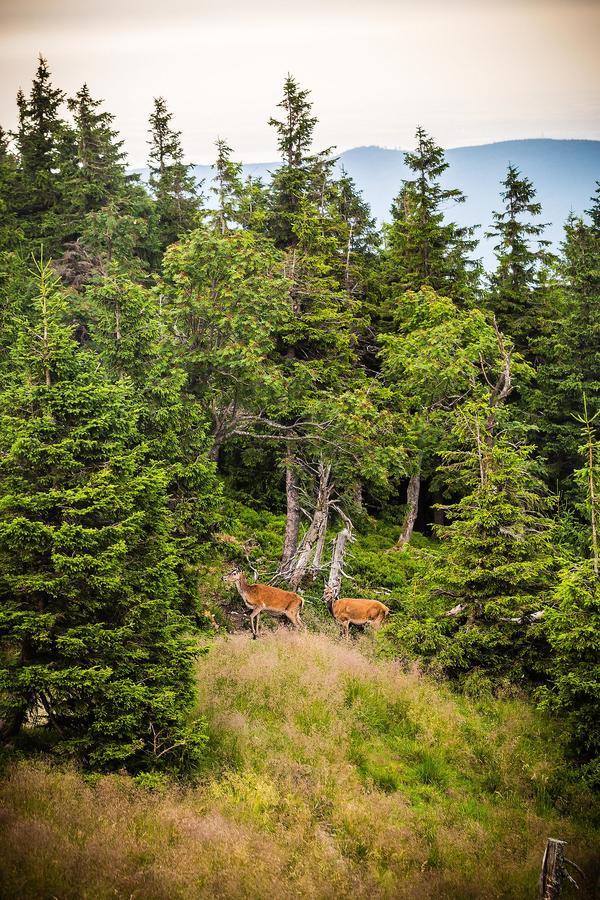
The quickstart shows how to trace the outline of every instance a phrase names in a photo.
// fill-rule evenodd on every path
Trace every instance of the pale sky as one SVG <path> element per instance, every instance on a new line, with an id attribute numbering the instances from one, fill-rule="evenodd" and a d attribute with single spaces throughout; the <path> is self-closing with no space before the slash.
<path id="1" fill-rule="evenodd" d="M 183 136 L 187 158 L 196 163 L 212 162 L 216 137 L 226 138 L 238 158 L 251 162 L 277 159 L 275 136 L 266 123 L 281 95 L 281 85 L 288 70 L 310 91 L 320 123 L 315 138 L 319 146 L 337 145 L 339 150 L 366 144 L 411 148 L 416 124 L 421 123 L 446 148 L 526 137 L 585 138 L 600 139 L 600 0 L 287 0 L 0 0 L 0 123 L 6 128 L 15 127 L 15 95 L 19 85 L 28 92 L 39 51 L 48 58 L 55 84 L 73 95 L 85 80 L 95 96 L 104 98 L 125 141 L 132 166 L 145 164 L 147 119 L 154 96 L 163 95 Z"/>

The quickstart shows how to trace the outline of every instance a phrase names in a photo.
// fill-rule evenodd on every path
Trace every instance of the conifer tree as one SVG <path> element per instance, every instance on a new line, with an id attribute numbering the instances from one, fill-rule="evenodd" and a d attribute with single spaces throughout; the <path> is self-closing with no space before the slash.
<path id="1" fill-rule="evenodd" d="M 168 477 L 166 488 L 174 523 L 173 539 L 177 549 L 177 572 L 181 595 L 187 611 L 198 614 L 197 570 L 200 558 L 204 554 L 206 541 L 220 517 L 221 488 L 215 477 L 214 466 L 209 460 L 210 437 L 201 406 L 188 390 L 188 375 L 177 342 L 171 332 L 172 320 L 161 295 L 137 283 L 120 270 L 114 272 L 87 285 L 77 304 L 72 300 L 71 308 L 86 336 L 89 349 L 97 355 L 113 378 L 130 382 L 135 393 L 138 416 L 138 430 L 147 447 L 148 457 L 160 465 Z"/>
<path id="2" fill-rule="evenodd" d="M 164 98 L 160 97 L 154 99 L 153 109 L 149 119 L 150 149 L 148 161 L 150 172 L 150 186 L 155 197 L 158 217 L 158 240 L 160 248 L 164 249 L 181 235 L 190 231 L 194 225 L 195 219 L 200 206 L 200 199 L 192 165 L 183 162 L 183 150 L 181 144 L 181 132 L 174 130 L 171 126 L 172 114 L 168 110 Z"/>
<path id="3" fill-rule="evenodd" d="M 592 415 L 584 395 L 583 414 L 577 416 L 583 441 L 580 451 L 585 465 L 575 473 L 583 489 L 590 552 L 588 558 L 571 560 L 561 573 L 555 593 L 553 606 L 548 610 L 544 620 L 544 631 L 552 650 L 550 684 L 540 691 L 541 704 L 565 717 L 571 724 L 574 749 L 586 762 L 586 773 L 591 783 L 600 786 L 600 666 L 598 660 L 598 636 L 600 632 L 600 472 L 596 426 L 598 411 Z"/>
<path id="4" fill-rule="evenodd" d="M 39 291 L 31 324 L 22 321 L 12 355 L 13 372 L 0 394 L 1 437 L 0 470 L 0 630 L 2 650 L 0 674 L 0 716 L 4 736 L 15 734 L 28 716 L 38 716 L 52 736 L 55 750 L 71 753 L 95 767 L 152 765 L 170 761 L 187 751 L 196 754 L 204 741 L 201 731 L 187 731 L 183 721 L 192 698 L 192 650 L 185 636 L 187 624 L 180 611 L 172 517 L 167 505 L 165 471 L 149 461 L 138 431 L 138 416 L 128 381 L 111 382 L 91 354 L 79 348 L 66 324 L 66 309 L 48 265 L 40 266 Z"/>
<path id="5" fill-rule="evenodd" d="M 451 221 L 446 221 L 444 209 L 449 202 L 462 203 L 467 199 L 460 190 L 443 188 L 440 180 L 448 165 L 443 151 L 422 127 L 418 127 L 416 134 L 417 147 L 414 152 L 406 153 L 404 160 L 415 177 L 404 180 L 400 193 L 393 202 L 391 211 L 392 219 L 385 232 L 386 248 L 384 259 L 384 276 L 392 307 L 404 291 L 417 291 L 424 286 L 429 286 L 442 295 L 465 302 L 474 298 L 479 266 L 469 257 L 477 243 L 473 236 L 474 228 L 460 227 Z"/>
<path id="6" fill-rule="evenodd" d="M 57 239 L 53 219 L 48 220 L 48 214 L 61 200 L 60 171 L 72 145 L 72 134 L 60 113 L 65 99 L 65 92 L 53 86 L 47 62 L 41 55 L 28 99 L 20 89 L 17 98 L 19 120 L 16 138 L 20 169 L 19 194 L 20 211 L 28 234 L 36 240 L 47 238 L 54 244 Z"/>
<path id="7" fill-rule="evenodd" d="M 214 166 L 214 181 L 210 191 L 215 195 L 217 202 L 217 207 L 212 216 L 215 226 L 220 233 L 224 234 L 233 225 L 237 224 L 239 220 L 239 206 L 243 189 L 241 177 L 242 165 L 231 160 L 232 150 L 223 139 L 218 139 L 216 143 L 217 151 L 217 156 Z"/>
<path id="8" fill-rule="evenodd" d="M 528 398 L 528 404 L 538 417 L 540 434 L 539 441 L 543 454 L 548 460 L 551 477 L 557 480 L 570 499 L 574 499 L 572 473 L 578 465 L 579 431 L 571 413 L 581 408 L 581 398 L 583 394 L 594 407 L 600 399 L 600 190 L 592 199 L 592 205 L 587 212 L 589 219 L 571 216 L 567 222 L 554 286 L 546 295 L 540 314 L 541 335 L 536 344 L 539 360 L 537 391 Z"/>
<path id="9" fill-rule="evenodd" d="M 307 190 L 316 156 L 309 154 L 312 144 L 313 134 L 317 119 L 312 113 L 312 104 L 309 98 L 310 91 L 301 88 L 293 77 L 288 74 L 283 87 L 283 96 L 278 106 L 283 112 L 282 118 L 271 117 L 268 122 L 277 131 L 277 144 L 284 164 L 273 174 L 270 190 L 271 198 L 271 210 L 268 222 L 268 232 L 279 247 L 289 247 L 299 240 L 294 227 L 295 220 L 299 213 L 302 200 L 306 198 Z"/>
<path id="10" fill-rule="evenodd" d="M 10 148 L 8 135 L 0 125 L 0 252 L 14 248 L 23 237 L 22 230 L 18 221 L 15 207 L 18 171 L 18 160 Z"/>
<path id="11" fill-rule="evenodd" d="M 552 521 L 548 515 L 550 502 L 532 459 L 532 447 L 524 443 L 504 412 L 481 402 L 466 404 L 458 413 L 454 430 L 457 447 L 443 451 L 443 475 L 463 497 L 445 509 L 450 524 L 435 527 L 444 549 L 433 578 L 432 604 L 438 590 L 451 608 L 441 627 L 436 661 L 446 673 L 454 677 L 462 677 L 478 669 L 496 677 L 507 676 L 516 681 L 525 678 L 539 681 L 543 674 L 545 652 L 528 626 L 547 608 L 553 583 L 556 556 L 551 537 Z"/>
<path id="12" fill-rule="evenodd" d="M 501 328 L 510 335 L 519 351 L 530 352 L 539 333 L 538 324 L 541 291 L 540 270 L 546 258 L 548 242 L 540 238 L 546 226 L 534 221 L 541 213 L 541 206 L 535 199 L 536 193 L 532 182 L 511 164 L 502 183 L 503 210 L 493 213 L 494 225 L 485 235 L 497 240 L 495 247 L 497 266 L 490 283 L 489 303 L 497 318 Z M 537 246 L 531 246 L 535 239 Z"/>
<path id="13" fill-rule="evenodd" d="M 547 646 L 532 624 L 546 614 L 555 578 L 556 552 L 551 537 L 552 521 L 549 515 L 550 503 L 532 457 L 533 448 L 526 444 L 504 410 L 490 407 L 490 401 L 470 401 L 458 410 L 453 431 L 454 447 L 443 450 L 441 475 L 461 497 L 444 508 L 449 524 L 434 527 L 443 549 L 436 556 L 427 579 L 428 589 L 421 609 L 410 619 L 392 628 L 395 642 L 430 661 L 437 670 L 462 681 L 482 678 L 489 687 L 503 679 L 525 684 L 544 680 L 547 666 Z"/>
<path id="14" fill-rule="evenodd" d="M 75 212 L 82 216 L 101 207 L 110 199 L 122 193 L 127 182 L 125 167 L 126 157 L 123 145 L 112 125 L 115 116 L 101 108 L 103 101 L 93 99 L 85 83 L 75 97 L 68 99 L 68 109 L 73 113 L 76 149 L 67 181 L 68 196 Z"/>

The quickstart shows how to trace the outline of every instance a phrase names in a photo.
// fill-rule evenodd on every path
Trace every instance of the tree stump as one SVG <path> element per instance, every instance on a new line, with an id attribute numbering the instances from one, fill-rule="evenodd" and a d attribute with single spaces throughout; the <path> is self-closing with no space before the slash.
<path id="1" fill-rule="evenodd" d="M 549 838 L 545 849 L 539 883 L 539 894 L 540 900 L 555 900 L 560 897 L 562 883 L 565 872 L 565 862 L 564 853 L 565 841 Z"/>

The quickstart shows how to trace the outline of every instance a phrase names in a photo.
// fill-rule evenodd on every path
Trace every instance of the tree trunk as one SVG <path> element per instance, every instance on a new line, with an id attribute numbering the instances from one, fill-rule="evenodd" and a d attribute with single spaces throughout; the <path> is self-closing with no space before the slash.
<path id="1" fill-rule="evenodd" d="M 562 881 L 565 873 L 564 858 L 564 848 L 566 842 L 559 840 L 549 838 L 545 849 L 539 883 L 539 894 L 540 900 L 555 900 L 560 897 Z"/>
<path id="2" fill-rule="evenodd" d="M 345 552 L 348 544 L 352 539 L 352 529 L 350 520 L 345 517 L 343 529 L 337 535 L 334 541 L 330 571 L 328 581 L 328 586 L 333 592 L 335 599 L 339 598 L 340 591 L 343 572 L 343 565 Z"/>
<path id="3" fill-rule="evenodd" d="M 290 566 L 298 548 L 298 538 L 301 512 L 300 507 L 298 484 L 294 468 L 295 460 L 291 445 L 288 445 L 286 460 L 286 501 L 287 505 L 284 543 L 280 568 L 281 573 L 287 577 L 289 573 Z"/>
<path id="4" fill-rule="evenodd" d="M 0 720 L 0 742 L 8 741 L 17 736 L 25 720 L 27 713 L 27 704 L 10 711 L 6 717 Z"/>
<path id="5" fill-rule="evenodd" d="M 331 467 L 326 467 L 321 464 L 319 468 L 319 486 L 315 508 L 311 522 L 303 538 L 295 557 L 291 562 L 291 570 L 288 580 L 292 590 L 297 590 L 306 578 L 312 567 L 313 578 L 320 565 L 325 539 L 329 510 L 330 497 L 332 488 L 329 482 Z M 311 557 L 313 562 L 311 567 Z"/>
<path id="6" fill-rule="evenodd" d="M 420 473 L 412 475 L 409 480 L 407 491 L 407 509 L 402 527 L 402 531 L 396 545 L 397 549 L 403 549 L 410 542 L 414 528 L 418 513 L 418 507 L 421 483 L 421 478 Z"/>
<path id="7" fill-rule="evenodd" d="M 438 505 L 442 502 L 443 498 L 440 492 L 436 492 L 435 497 L 435 503 L 436 505 L 433 511 L 434 523 L 436 525 L 443 526 L 445 523 L 445 514 L 444 509 L 440 509 Z"/>

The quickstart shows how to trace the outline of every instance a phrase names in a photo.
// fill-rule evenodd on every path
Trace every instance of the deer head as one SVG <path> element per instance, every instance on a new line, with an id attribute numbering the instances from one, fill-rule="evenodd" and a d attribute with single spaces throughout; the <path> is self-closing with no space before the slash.
<path id="1" fill-rule="evenodd" d="M 243 573 L 241 568 L 236 565 L 229 572 L 223 576 L 223 583 L 236 583 L 243 577 Z"/>

